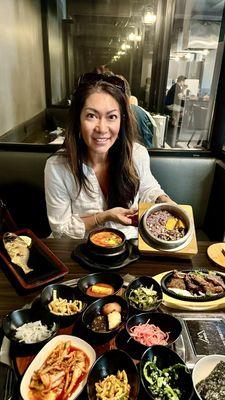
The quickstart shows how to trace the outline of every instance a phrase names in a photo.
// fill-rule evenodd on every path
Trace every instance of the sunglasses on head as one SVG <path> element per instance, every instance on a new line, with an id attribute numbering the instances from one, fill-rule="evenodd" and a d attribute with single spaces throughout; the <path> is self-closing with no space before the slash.
<path id="1" fill-rule="evenodd" d="M 109 83 L 115 86 L 121 90 L 125 93 L 125 84 L 123 80 L 115 75 L 100 74 L 94 73 L 86 73 L 82 75 L 81 75 L 78 81 L 78 87 L 84 85 L 93 84 L 100 81 Z"/>

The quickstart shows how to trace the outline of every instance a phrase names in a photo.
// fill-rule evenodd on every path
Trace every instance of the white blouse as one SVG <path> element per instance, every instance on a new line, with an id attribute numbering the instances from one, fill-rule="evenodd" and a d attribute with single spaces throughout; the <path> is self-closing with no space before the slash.
<path id="1" fill-rule="evenodd" d="M 94 171 L 90 166 L 83 164 L 83 170 L 91 185 L 93 193 L 91 198 L 83 188 L 82 188 L 78 197 L 78 188 L 74 178 L 69 168 L 66 163 L 66 158 L 61 155 L 57 154 L 48 159 L 45 168 L 45 192 L 48 217 L 53 236 L 57 238 L 68 237 L 76 239 L 86 238 L 89 234 L 85 230 L 85 225 L 81 217 L 84 217 L 107 209 L 107 207 L 103 193 L 101 189 Z M 140 178 L 140 186 L 131 208 L 138 208 L 138 202 L 154 202 L 160 195 L 164 195 L 165 193 L 151 173 L 149 156 L 146 148 L 135 142 L 133 149 L 133 158 L 137 172 Z M 131 226 L 126 226 L 109 221 L 104 224 L 105 227 L 110 227 L 119 229 L 125 234 L 127 239 L 136 238 L 138 233 L 137 227 Z"/>

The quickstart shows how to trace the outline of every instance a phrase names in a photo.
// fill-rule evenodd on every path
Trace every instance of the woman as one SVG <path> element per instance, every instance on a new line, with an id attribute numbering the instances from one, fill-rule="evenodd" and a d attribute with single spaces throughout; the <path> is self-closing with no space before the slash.
<path id="1" fill-rule="evenodd" d="M 63 148 L 47 160 L 45 171 L 45 185 L 47 209 L 49 221 L 53 235 L 57 237 L 85 238 L 91 230 L 101 226 L 114 227 L 124 232 L 127 238 L 137 237 L 137 228 L 132 224 L 140 201 L 158 202 L 171 201 L 161 188 L 150 172 L 149 157 L 146 148 L 135 142 L 136 128 L 125 93 L 124 83 L 119 77 L 90 73 L 82 76 L 74 94 L 70 110 L 69 122 Z"/>

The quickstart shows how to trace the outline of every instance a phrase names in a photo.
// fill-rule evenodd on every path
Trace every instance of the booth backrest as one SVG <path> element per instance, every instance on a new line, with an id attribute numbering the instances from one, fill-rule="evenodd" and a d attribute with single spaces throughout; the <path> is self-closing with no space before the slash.
<path id="1" fill-rule="evenodd" d="M 163 188 L 178 204 L 190 204 L 193 208 L 196 228 L 204 228 L 205 225 L 211 233 L 215 228 L 214 220 L 216 212 L 221 223 L 221 228 L 219 232 L 220 238 L 224 229 L 223 223 L 225 216 L 224 210 L 225 196 L 225 167 L 219 166 L 215 158 L 201 158 L 167 156 L 163 155 L 151 155 L 150 163 L 152 172 Z M 46 237 L 50 233 L 50 229 L 47 218 L 44 191 L 44 168 L 46 160 L 50 155 L 50 152 L 21 151 L 0 150 L 0 195 L 7 204 L 20 229 L 26 227 L 31 229 L 40 237 Z M 205 223 L 207 215 L 211 216 L 211 222 Z M 215 180 L 215 173 L 218 169 L 218 176 Z M 220 187 L 222 181 L 223 187 Z"/>
<path id="2" fill-rule="evenodd" d="M 44 168 L 46 161 L 50 154 L 47 152 L 0 151 L 0 196 L 7 205 L 11 213 L 19 228 L 29 228 L 40 237 L 45 237 L 49 235 L 50 229 L 48 222 L 44 194 Z"/>

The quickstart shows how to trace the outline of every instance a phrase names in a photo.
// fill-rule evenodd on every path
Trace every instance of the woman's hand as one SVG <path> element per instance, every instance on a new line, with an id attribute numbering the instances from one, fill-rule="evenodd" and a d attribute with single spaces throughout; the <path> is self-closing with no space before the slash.
<path id="1" fill-rule="evenodd" d="M 105 222 L 110 221 L 122 224 L 123 225 L 134 225 L 135 216 L 137 215 L 137 209 L 127 209 L 120 207 L 116 207 L 111 209 L 98 213 L 98 220 L 101 225 Z"/>

